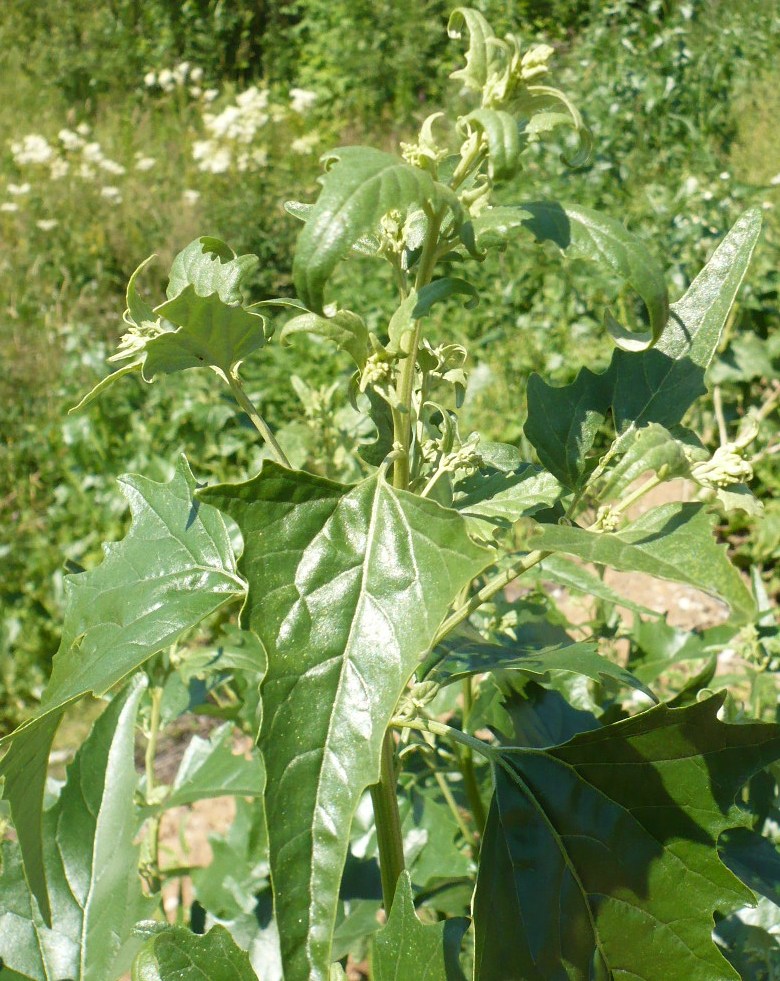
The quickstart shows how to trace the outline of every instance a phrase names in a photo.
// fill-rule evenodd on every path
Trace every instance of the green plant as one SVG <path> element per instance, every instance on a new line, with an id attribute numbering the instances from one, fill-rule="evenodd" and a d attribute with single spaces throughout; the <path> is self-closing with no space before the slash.
<path id="1" fill-rule="evenodd" d="M 636 517 L 631 506 L 661 484 L 682 475 L 726 509 L 749 496 L 745 438 L 710 456 L 683 417 L 706 389 L 704 379 L 758 238 L 761 212 L 745 211 L 681 299 L 669 306 L 661 268 L 620 222 L 577 205 L 553 201 L 494 204 L 494 185 L 518 172 L 527 148 L 570 123 L 580 142 L 571 163 L 587 154 L 588 133 L 567 95 L 547 84 L 550 47 L 522 50 L 516 37 L 497 38 L 479 12 L 459 7 L 449 20 L 452 37 L 468 31 L 466 66 L 455 73 L 472 104 L 454 122 L 434 113 L 399 156 L 363 146 L 330 152 L 316 203 L 288 205 L 304 223 L 292 267 L 298 297 L 250 303 L 244 293 L 257 261 L 213 237 L 198 238 L 173 259 L 165 302 L 153 305 L 138 290 L 146 262 L 130 278 L 118 370 L 96 385 L 81 407 L 130 374 L 148 381 L 208 366 L 264 440 L 268 457 L 252 479 L 200 488 L 183 457 L 169 483 L 123 477 L 134 523 L 96 568 L 69 577 L 62 641 L 39 714 L 9 737 L 0 769 L 15 836 L 2 847 L 0 978 L 115 978 L 131 965 L 137 979 L 286 977 L 290 981 L 346 976 L 338 961 L 370 955 L 372 978 L 483 979 L 738 978 L 712 939 L 713 916 L 723 923 L 718 945 L 737 962 L 752 960 L 738 913 L 754 900 L 746 884 L 777 899 L 776 849 L 762 831 L 776 809 L 773 765 L 780 756 L 780 727 L 767 722 L 763 687 L 748 709 L 716 687 L 717 654 L 728 644 L 751 649 L 758 680 L 777 659 L 777 634 L 758 578 L 750 589 L 712 536 L 716 517 L 703 502 L 671 500 Z M 645 319 L 605 317 L 617 349 L 601 375 L 586 368 L 560 389 L 532 375 L 524 434 L 540 462 L 523 459 L 517 447 L 459 434 L 457 411 L 467 382 L 463 346 L 423 333 L 433 305 L 477 302 L 468 263 L 522 238 L 553 243 L 571 257 L 599 261 L 640 295 Z M 302 450 L 325 475 L 292 468 L 281 439 L 248 396 L 240 365 L 273 341 L 269 309 L 289 316 L 277 336 L 305 350 L 329 342 L 351 360 L 352 418 L 340 415 L 331 389 L 296 386 L 324 446 Z M 628 631 L 614 612 L 622 597 L 575 559 L 697 586 L 729 604 L 731 619 L 714 633 L 677 635 L 636 602 L 626 601 L 640 619 Z M 160 821 L 168 808 L 227 793 L 240 798 L 234 829 L 214 842 L 215 862 L 203 870 L 162 865 Z M 350 252 L 386 264 L 397 296 L 385 323 L 371 330 L 359 313 L 324 301 L 335 266 Z M 66 783 L 45 808 L 47 752 L 64 710 L 89 693 L 111 699 L 70 768 Z M 225 720 L 208 740 L 194 739 L 172 783 L 159 782 L 154 761 L 164 726 L 190 710 Z M 162 885 L 191 873 L 196 894 L 188 928 L 155 917 Z M 595 595 L 601 607 L 578 635 L 549 593 L 550 582 Z M 233 723 L 260 740 L 248 759 L 230 751 Z M 138 781 L 131 762 L 137 720 L 145 742 L 144 776 Z M 660 676 L 690 659 L 707 663 L 678 682 Z M 627 667 L 609 654 L 619 632 L 631 642 Z M 505 588 L 517 580 L 528 589 L 510 604 Z M 242 601 L 238 628 L 228 620 L 235 602 Z"/>

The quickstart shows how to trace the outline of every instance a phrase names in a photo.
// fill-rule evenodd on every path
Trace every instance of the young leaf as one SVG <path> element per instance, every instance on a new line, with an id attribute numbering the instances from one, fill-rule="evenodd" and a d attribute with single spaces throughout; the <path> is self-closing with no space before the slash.
<path id="1" fill-rule="evenodd" d="M 502 248 L 506 246 L 508 237 L 522 229 L 526 220 L 532 217 L 530 212 L 516 206 L 497 206 L 485 209 L 471 220 L 477 248 L 482 249 L 495 246 Z"/>
<path id="2" fill-rule="evenodd" d="M 250 585 L 241 623 L 258 634 L 268 653 L 268 670 L 263 687 L 263 721 L 261 743 L 267 771 L 266 802 L 276 912 L 286 973 L 291 977 L 327 978 L 340 878 L 346 856 L 350 824 L 364 789 L 378 780 L 382 739 L 400 695 L 420 658 L 427 652 L 441 620 L 461 589 L 491 561 L 491 553 L 469 541 L 461 516 L 432 502 L 391 488 L 380 472 L 352 488 L 266 462 L 260 475 L 245 484 L 217 486 L 200 492 L 204 500 L 220 507 L 238 522 L 247 545 L 239 566 Z"/>
<path id="3" fill-rule="evenodd" d="M 651 423 L 639 429 L 632 429 L 623 442 L 623 456 L 609 470 L 597 486 L 598 499 L 602 502 L 620 499 L 634 481 L 650 470 L 665 479 L 689 476 L 690 466 L 681 443 L 664 428 L 656 423 Z"/>
<path id="4" fill-rule="evenodd" d="M 333 164 L 321 179 L 322 191 L 299 236 L 293 267 L 293 275 L 298 296 L 311 311 L 322 315 L 325 284 L 339 261 L 362 234 L 373 230 L 382 216 L 392 209 L 402 210 L 427 203 L 435 208 L 448 207 L 460 222 L 461 207 L 455 194 L 447 187 L 434 181 L 428 172 L 410 165 L 391 154 L 368 147 L 345 147 L 333 151 L 326 159 Z"/>
<path id="5" fill-rule="evenodd" d="M 132 981 L 257 981 L 257 977 L 250 963 L 247 953 L 238 947 L 228 931 L 220 925 L 215 925 L 204 935 L 197 935 L 182 927 L 168 927 L 154 933 L 137 957 L 133 966 Z"/>
<path id="6" fill-rule="evenodd" d="M 248 275 L 260 263 L 257 256 L 248 254 L 239 256 L 222 241 L 214 237 L 204 236 L 192 242 L 175 257 L 171 267 L 166 295 L 170 300 L 180 295 L 188 286 L 192 286 L 196 294 L 202 298 L 215 293 L 223 303 L 230 305 L 240 305 L 243 299 L 241 288 Z"/>
<path id="7" fill-rule="evenodd" d="M 162 332 L 146 342 L 143 375 L 149 381 L 159 372 L 167 374 L 205 365 L 217 367 L 226 374 L 249 355 L 264 345 L 266 339 L 264 318 L 258 314 L 249 312 L 239 305 L 227 305 L 216 292 L 204 297 L 198 294 L 194 285 L 188 285 L 177 296 L 156 308 L 154 314 L 180 326 L 178 330 Z"/>
<path id="8" fill-rule="evenodd" d="M 334 343 L 338 349 L 346 351 L 353 360 L 358 369 L 362 370 L 365 365 L 369 351 L 369 339 L 368 330 L 362 317 L 348 310 L 339 310 L 330 318 L 307 312 L 295 317 L 285 324 L 280 334 L 280 341 L 287 342 L 290 336 L 295 334 L 306 333 L 325 338 Z"/>
<path id="9" fill-rule="evenodd" d="M 133 800 L 137 779 L 133 758 L 136 712 L 146 684 L 138 677 L 125 693 L 115 698 L 98 720 L 68 769 L 67 780 L 56 803 L 45 815 L 46 868 L 51 906 L 52 929 L 47 929 L 24 883 L 20 866 L 6 851 L 0 885 L 0 963 L 7 969 L 37 981 L 56 981 L 64 976 L 86 981 L 101 981 L 122 973 L 139 942 L 131 936 L 137 920 L 150 913 L 137 876 L 138 847 L 131 844 L 137 828 Z"/>
<path id="10" fill-rule="evenodd" d="M 529 516 L 540 510 L 551 507 L 561 495 L 561 486 L 550 473 L 531 464 L 522 464 L 520 468 L 510 473 L 484 468 L 458 482 L 456 486 L 453 506 L 465 516 L 475 516 L 490 522 L 512 523 L 525 516 Z"/>
<path id="11" fill-rule="evenodd" d="M 780 755 L 780 727 L 758 723 L 726 726 L 716 718 L 725 696 L 717 696 L 686 708 L 670 709 L 662 704 L 631 719 L 577 735 L 567 743 L 547 749 L 502 748 L 496 772 L 496 791 L 485 834 L 474 904 L 476 980 L 481 981 L 546 981 L 557 976 L 574 981 L 623 977 L 654 981 L 684 976 L 694 981 L 737 979 L 711 940 L 713 912 L 753 900 L 749 890 L 720 863 L 715 845 L 724 829 L 745 822 L 733 801 L 738 790 L 753 773 Z"/>
<path id="12" fill-rule="evenodd" d="M 459 7 L 451 12 L 448 24 L 448 36 L 453 39 L 461 38 L 462 26 L 466 27 L 469 33 L 469 45 L 466 56 L 466 66 L 451 73 L 450 78 L 461 79 L 466 88 L 481 93 L 487 80 L 493 55 L 490 42 L 495 36 L 490 25 L 483 15 L 473 8 Z"/>
<path id="13" fill-rule="evenodd" d="M 669 307 L 663 269 L 637 237 L 627 231 L 620 222 L 596 212 L 576 206 L 564 206 L 556 202 L 523 203 L 522 208 L 533 216 L 523 223 L 540 241 L 553 241 L 567 257 L 587 259 L 604 263 L 636 290 L 645 302 L 649 314 L 650 329 L 646 332 L 634 332 L 626 330 L 607 314 L 607 325 L 618 347 L 628 351 L 642 351 L 656 344 L 667 322 Z"/>
<path id="14" fill-rule="evenodd" d="M 466 919 L 450 919 L 424 927 L 415 912 L 409 871 L 404 871 L 399 879 L 391 911 L 386 925 L 373 936 L 371 961 L 372 981 L 394 981 L 405 978 L 423 981 L 465 981 L 458 960 L 461 939 L 468 925 Z"/>
<path id="15" fill-rule="evenodd" d="M 536 568 L 540 580 L 551 580 L 569 589 L 650 617 L 657 617 L 659 614 L 628 597 L 624 596 L 606 584 L 603 579 L 589 571 L 586 567 L 559 554 L 553 554 L 544 559 Z"/>
<path id="16" fill-rule="evenodd" d="M 745 623 L 755 617 L 755 600 L 728 559 L 725 546 L 717 545 L 713 537 L 715 518 L 701 504 L 670 503 L 647 512 L 618 532 L 606 533 L 559 525 L 544 525 L 540 535 L 534 538 L 534 547 L 555 552 L 563 551 L 585 560 L 623 571 L 643 572 L 656 577 L 689 584 L 722 599 L 728 603 L 734 615 Z"/>
<path id="17" fill-rule="evenodd" d="M 490 177 L 495 179 L 510 178 L 520 169 L 520 157 L 528 142 L 521 135 L 517 120 L 508 112 L 493 109 L 481 108 L 469 113 L 459 120 L 459 126 L 483 133 L 488 145 L 488 167 Z"/>
<path id="18" fill-rule="evenodd" d="M 66 577 L 66 612 L 61 641 L 39 715 L 0 742 L 12 746 L 0 763 L 0 777 L 6 777 L 2 795 L 9 799 L 30 886 L 48 920 L 46 890 L 41 854 L 41 812 L 49 748 L 64 707 L 90 691 L 100 696 L 140 667 L 153 654 L 174 642 L 182 633 L 243 592 L 243 584 L 237 575 L 230 539 L 220 513 L 192 498 L 196 483 L 183 457 L 172 480 L 165 486 L 134 475 L 121 480 L 134 520 L 124 541 L 104 546 L 105 560 L 92 571 Z"/>
<path id="19" fill-rule="evenodd" d="M 195 735 L 184 753 L 169 796 L 165 801 L 165 807 L 173 807 L 204 799 L 228 795 L 249 797 L 261 795 L 264 783 L 264 770 L 260 758 L 254 754 L 248 759 L 232 751 L 233 725 L 225 724 L 214 731 L 206 741 Z"/>

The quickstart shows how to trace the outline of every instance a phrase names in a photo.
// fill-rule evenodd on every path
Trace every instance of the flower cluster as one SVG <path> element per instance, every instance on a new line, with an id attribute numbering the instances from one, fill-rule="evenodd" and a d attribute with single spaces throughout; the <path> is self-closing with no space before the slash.
<path id="1" fill-rule="evenodd" d="M 171 69 L 164 68 L 157 71 L 151 70 L 146 73 L 143 80 L 147 89 L 156 89 L 168 94 L 177 90 L 186 91 L 191 97 L 196 99 L 201 98 L 208 102 L 213 101 L 219 94 L 218 89 L 202 89 L 204 74 L 202 67 L 194 66 L 189 62 L 183 61 Z"/>
<path id="2" fill-rule="evenodd" d="M 217 113 L 205 112 L 202 118 L 207 137 L 193 143 L 193 158 L 201 171 L 220 175 L 234 169 L 241 172 L 266 166 L 268 158 L 267 147 L 259 143 L 260 133 L 271 123 L 278 123 L 287 118 L 288 108 L 271 102 L 269 89 L 252 86 L 236 96 L 233 102 Z M 291 89 L 289 110 L 302 116 L 316 102 L 316 93 L 301 89 Z M 317 133 L 307 133 L 293 140 L 290 147 L 294 153 L 305 154 L 313 152 L 319 140 Z"/>

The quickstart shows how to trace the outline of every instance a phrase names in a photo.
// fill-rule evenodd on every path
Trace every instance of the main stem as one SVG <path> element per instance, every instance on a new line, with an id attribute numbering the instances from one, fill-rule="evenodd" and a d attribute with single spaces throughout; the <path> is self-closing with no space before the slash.
<path id="1" fill-rule="evenodd" d="M 380 781 L 370 788 L 375 820 L 378 847 L 384 909 L 389 916 L 397 883 L 405 867 L 402 837 L 396 790 L 395 757 L 395 743 L 392 730 L 388 728 L 382 744 L 380 776 Z"/>

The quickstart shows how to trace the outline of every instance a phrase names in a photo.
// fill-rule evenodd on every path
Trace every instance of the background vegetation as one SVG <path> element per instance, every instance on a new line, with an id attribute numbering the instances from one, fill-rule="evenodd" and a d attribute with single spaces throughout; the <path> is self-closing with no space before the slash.
<path id="1" fill-rule="evenodd" d="M 298 227 L 281 202 L 315 186 L 319 152 L 345 141 L 409 139 L 431 102 L 444 96 L 452 57 L 442 29 L 451 6 L 442 1 L 196 0 L 73 0 L 62 6 L 7 0 L 0 8 L 0 358 L 0 560 L 0 734 L 34 706 L 57 646 L 63 568 L 94 565 L 102 541 L 120 537 L 127 521 L 114 477 L 129 470 L 166 480 L 177 449 L 189 452 L 209 473 L 235 478 L 257 467 L 259 449 L 229 403 L 191 381 L 184 399 L 172 384 L 142 390 L 131 380 L 81 414 L 62 416 L 106 371 L 105 360 L 120 332 L 126 278 L 155 242 L 161 271 L 184 243 L 206 231 L 262 258 L 253 288 L 257 299 L 290 291 L 290 253 Z M 767 215 L 765 236 L 714 372 L 722 408 L 703 421 L 714 448 L 724 427 L 732 435 L 747 404 L 765 403 L 754 486 L 765 502 L 764 515 L 732 521 L 723 531 L 746 567 L 756 562 L 771 595 L 777 596 L 780 519 L 776 398 L 780 346 L 777 260 L 780 219 L 780 2 L 735 5 L 717 0 L 584 3 L 574 0 L 484 0 L 475 3 L 501 31 L 513 19 L 526 38 L 543 37 L 557 46 L 556 76 L 577 100 L 596 135 L 597 156 L 575 176 L 578 200 L 622 217 L 630 228 L 646 235 L 665 264 L 675 299 L 746 203 L 759 203 Z M 519 442 L 523 419 L 492 408 L 518 398 L 530 371 L 540 369 L 561 383 L 571 378 L 569 352 L 583 346 L 607 359 L 602 316 L 613 285 L 584 268 L 520 250 L 485 263 L 482 274 L 494 302 L 457 326 L 477 354 L 467 398 L 471 418 L 492 436 Z M 329 351 L 302 363 L 293 351 L 271 347 L 250 385 L 274 426 L 283 427 L 295 463 L 349 477 L 349 459 L 330 459 L 329 436 L 353 426 L 349 408 L 335 400 Z M 521 176 L 524 199 L 556 195 L 558 176 L 546 161 L 544 182 L 532 162 Z M 295 422 L 302 385 L 319 391 L 305 426 Z M 371 309 L 368 286 L 360 310 Z"/>

